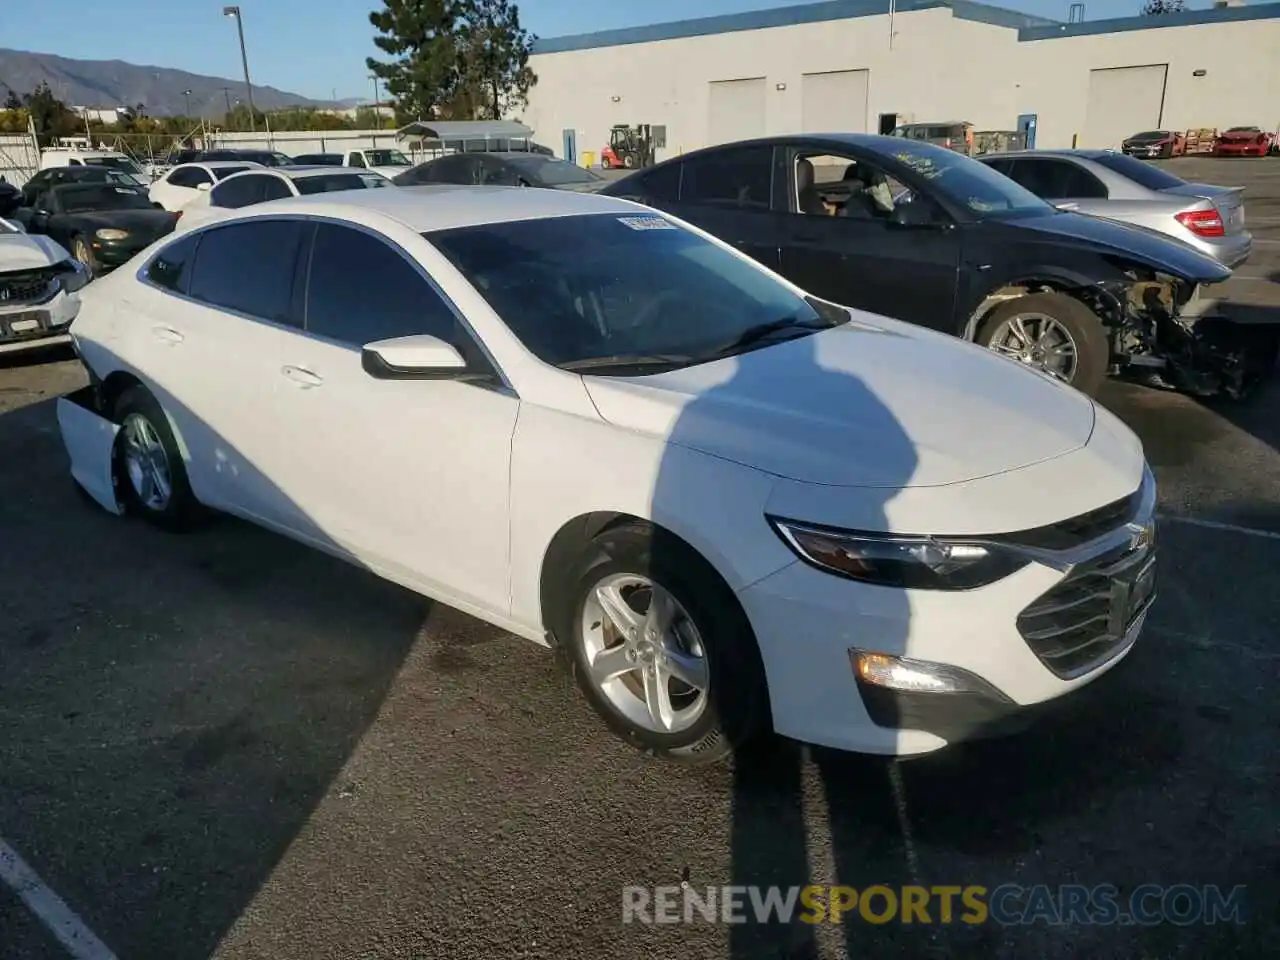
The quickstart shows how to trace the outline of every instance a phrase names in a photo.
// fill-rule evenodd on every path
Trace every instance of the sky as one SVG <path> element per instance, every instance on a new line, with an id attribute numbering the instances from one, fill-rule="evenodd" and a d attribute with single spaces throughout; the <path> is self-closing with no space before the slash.
<path id="1" fill-rule="evenodd" d="M 223 0 L 114 0 L 108 3 L 36 3 L 25 5 L 22 16 L 11 20 L 0 41 L 3 46 L 81 59 L 112 60 L 182 69 L 199 74 L 235 78 L 242 76 L 234 22 L 222 16 Z M 319 99 L 373 97 L 373 86 L 364 63 L 366 56 L 377 55 L 367 14 L 382 4 L 376 0 L 240 0 L 252 82 Z M 524 26 L 539 36 L 547 37 L 798 4 L 809 0 L 523 0 L 518 4 Z M 1070 0 L 992 0 L 998 5 L 1066 21 Z M 1143 0 L 1086 0 L 1086 19 L 1093 20 L 1137 14 Z M 1187 7 L 1210 6 L 1209 0 L 1192 0 Z"/>

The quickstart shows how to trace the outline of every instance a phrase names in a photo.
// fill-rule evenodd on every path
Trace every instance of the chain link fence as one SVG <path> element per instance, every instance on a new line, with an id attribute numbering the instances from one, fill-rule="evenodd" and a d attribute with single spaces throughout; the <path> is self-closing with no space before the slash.
<path id="1" fill-rule="evenodd" d="M 30 134 L 0 134 L 0 178 L 19 188 L 38 171 L 40 163 L 40 152 L 35 140 Z"/>

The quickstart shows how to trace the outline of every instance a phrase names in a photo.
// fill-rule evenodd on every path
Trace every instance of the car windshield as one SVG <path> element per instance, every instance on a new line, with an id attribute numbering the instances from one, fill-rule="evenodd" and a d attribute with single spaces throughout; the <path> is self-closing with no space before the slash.
<path id="1" fill-rule="evenodd" d="M 1135 135 L 1129 139 L 1136 140 L 1160 140 L 1165 138 L 1169 135 L 1163 131 L 1147 131 Z"/>
<path id="2" fill-rule="evenodd" d="M 305 195 L 348 190 L 384 187 L 391 183 L 386 178 L 371 172 L 364 173 L 346 173 L 326 174 L 295 178 L 294 183 L 300 194 Z"/>
<path id="3" fill-rule="evenodd" d="M 84 157 L 83 161 L 86 166 L 106 167 L 132 174 L 143 174 L 141 168 L 133 161 L 126 157 L 107 157 Z"/>
<path id="4" fill-rule="evenodd" d="M 237 173 L 243 172 L 251 168 L 247 166 L 230 166 L 226 167 L 210 167 L 208 172 L 212 173 L 216 180 L 220 180 Z"/>
<path id="5" fill-rule="evenodd" d="M 966 157 L 957 152 L 904 138 L 903 142 L 885 150 L 886 154 L 929 182 L 932 188 L 956 204 L 963 206 L 983 219 L 1002 219 L 1056 213 L 1056 208 L 984 163 Z"/>
<path id="6" fill-rule="evenodd" d="M 1235 127 L 1229 128 L 1224 132 L 1229 133 L 1253 133 L 1260 132 L 1260 128 L 1252 126 L 1248 127 Z"/>
<path id="7" fill-rule="evenodd" d="M 364 150 L 365 161 L 371 166 L 412 166 L 411 161 L 400 151 L 393 149 Z"/>
<path id="8" fill-rule="evenodd" d="M 1153 190 L 1166 190 L 1184 185 L 1186 181 L 1157 167 L 1120 153 L 1106 153 L 1092 158 L 1096 163 L 1133 181 L 1143 187 Z"/>
<path id="9" fill-rule="evenodd" d="M 103 184 L 91 184 L 59 188 L 58 196 L 62 210 L 68 213 L 75 213 L 102 210 L 153 209 L 152 205 L 146 193 L 138 189 L 119 185 Z"/>
<path id="10" fill-rule="evenodd" d="M 598 181 L 603 179 L 590 171 L 564 160 L 533 154 L 511 158 L 507 161 L 523 174 L 549 186 L 555 186 Z"/>
<path id="11" fill-rule="evenodd" d="M 475 287 L 525 346 L 543 361 L 567 369 L 640 373 L 704 362 L 848 320 L 847 311 L 804 298 L 752 263 L 650 211 L 627 215 L 609 214 L 575 215 L 459 228 L 424 234 Z"/>

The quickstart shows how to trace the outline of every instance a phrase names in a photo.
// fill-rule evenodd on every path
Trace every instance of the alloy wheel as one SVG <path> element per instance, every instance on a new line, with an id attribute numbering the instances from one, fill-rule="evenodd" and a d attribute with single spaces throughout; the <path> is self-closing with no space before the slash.
<path id="1" fill-rule="evenodd" d="M 1014 315 L 1003 321 L 994 332 L 988 344 L 990 349 L 1040 370 L 1068 383 L 1075 377 L 1079 360 L 1076 342 L 1065 326 L 1049 315 L 1037 312 L 1028 312 Z"/>
<path id="2" fill-rule="evenodd" d="M 132 489 L 139 502 L 149 510 L 159 513 L 167 508 L 172 496 L 172 478 L 168 457 L 161 440 L 153 425 L 142 414 L 130 413 L 125 419 L 121 429 L 125 470 Z"/>

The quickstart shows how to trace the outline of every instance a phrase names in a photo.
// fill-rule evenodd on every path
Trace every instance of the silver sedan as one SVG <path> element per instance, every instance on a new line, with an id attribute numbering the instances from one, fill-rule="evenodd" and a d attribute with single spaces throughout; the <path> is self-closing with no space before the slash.
<path id="1" fill-rule="evenodd" d="M 1252 236 L 1244 228 L 1243 189 L 1187 182 L 1158 167 L 1114 151 L 1094 150 L 1034 150 L 987 155 L 976 158 L 998 170 L 1035 194 L 1062 208 L 1123 222 L 1159 232 L 1182 241 L 1233 269 L 1245 261 L 1252 250 Z"/>

